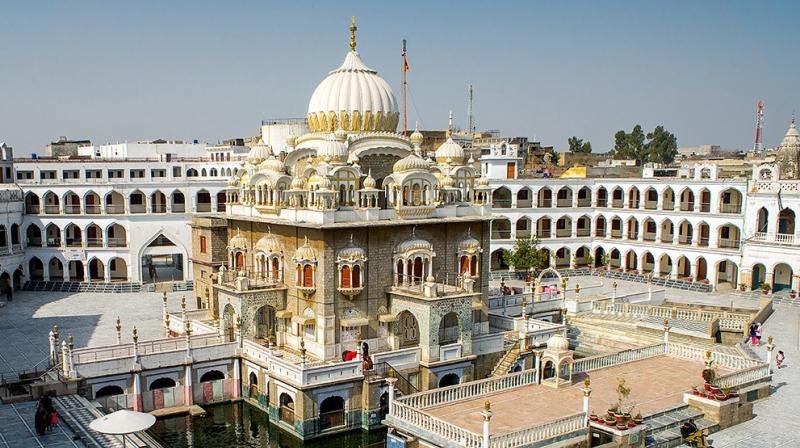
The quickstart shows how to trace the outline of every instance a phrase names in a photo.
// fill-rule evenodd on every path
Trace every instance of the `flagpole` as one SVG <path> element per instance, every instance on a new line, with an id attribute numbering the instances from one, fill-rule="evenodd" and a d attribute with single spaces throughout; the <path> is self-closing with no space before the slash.
<path id="1" fill-rule="evenodd" d="M 403 73 L 403 135 L 407 136 L 408 132 L 407 117 L 407 79 L 408 65 L 406 55 L 406 40 L 403 38 L 402 45 Z"/>

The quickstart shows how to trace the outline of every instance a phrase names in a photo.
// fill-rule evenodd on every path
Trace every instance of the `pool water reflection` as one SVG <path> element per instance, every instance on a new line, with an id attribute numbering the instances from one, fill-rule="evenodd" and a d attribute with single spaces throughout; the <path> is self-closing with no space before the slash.
<path id="1" fill-rule="evenodd" d="M 385 431 L 371 432 L 354 431 L 341 435 L 326 437 L 304 442 L 271 424 L 266 413 L 242 402 L 206 407 L 207 416 L 203 417 L 182 416 L 159 420 L 150 431 L 166 448 L 232 448 L 247 447 L 294 448 L 298 447 L 321 448 L 375 448 L 383 446 L 385 439 Z"/>

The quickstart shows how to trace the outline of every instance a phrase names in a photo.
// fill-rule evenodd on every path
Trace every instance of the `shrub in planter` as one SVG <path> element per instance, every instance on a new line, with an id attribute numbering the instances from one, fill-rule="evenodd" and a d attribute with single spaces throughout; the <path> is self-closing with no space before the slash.
<path id="1" fill-rule="evenodd" d="M 636 425 L 637 424 L 632 421 L 630 421 L 629 423 L 628 421 L 627 428 L 634 428 Z"/>
<path id="2" fill-rule="evenodd" d="M 797 294 L 795 290 L 791 290 L 789 293 L 790 298 L 794 299 L 794 297 L 795 299 Z"/>
<path id="3" fill-rule="evenodd" d="M 621 431 L 626 429 L 626 426 L 623 424 L 617 424 L 616 427 L 616 429 Z"/>
<path id="4" fill-rule="evenodd" d="M 638 425 L 642 424 L 643 420 L 641 414 L 639 413 L 638 412 L 634 418 L 634 422 L 637 426 Z"/>
<path id="5" fill-rule="evenodd" d="M 590 417 L 589 415 L 590 421 L 594 422 L 598 421 L 598 416 L 596 414 L 592 413 L 591 412 Z"/>

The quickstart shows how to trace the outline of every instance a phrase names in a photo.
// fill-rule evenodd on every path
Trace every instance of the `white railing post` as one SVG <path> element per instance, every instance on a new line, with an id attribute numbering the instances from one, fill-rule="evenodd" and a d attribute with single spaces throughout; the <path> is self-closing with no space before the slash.
<path id="1" fill-rule="evenodd" d="M 489 448 L 490 440 L 490 420 L 493 414 L 490 408 L 491 406 L 489 401 L 487 400 L 484 405 L 484 411 L 480 412 L 483 417 L 483 425 L 482 444 L 482 448 Z"/>
<path id="2" fill-rule="evenodd" d="M 772 354 L 775 347 L 772 336 L 768 336 L 768 343 L 766 347 L 767 351 L 767 362 L 769 366 L 769 373 L 772 374 L 773 372 L 773 358 Z"/>
<path id="3" fill-rule="evenodd" d="M 584 381 L 584 387 L 580 389 L 583 393 L 583 406 L 584 420 L 588 426 L 588 418 L 590 410 L 590 397 L 592 390 L 590 386 L 590 379 L 588 375 L 587 375 Z"/>

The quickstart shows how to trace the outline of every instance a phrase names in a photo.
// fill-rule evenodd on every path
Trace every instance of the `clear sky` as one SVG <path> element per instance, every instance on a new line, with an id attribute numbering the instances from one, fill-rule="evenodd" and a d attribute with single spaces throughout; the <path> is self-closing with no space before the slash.
<path id="1" fill-rule="evenodd" d="M 752 146 L 756 99 L 766 102 L 765 146 L 776 146 L 786 129 L 793 108 L 800 108 L 800 1 L 528 2 L 479 1 L 307 2 L 182 1 L 86 2 L 0 0 L 0 139 L 15 147 L 18 155 L 42 151 L 45 144 L 60 135 L 91 139 L 96 143 L 157 138 L 216 140 L 255 134 L 262 118 L 304 117 L 311 93 L 327 72 L 340 64 L 347 50 L 350 15 L 358 17 L 358 49 L 366 63 L 386 78 L 400 99 L 401 82 L 400 40 L 408 39 L 411 89 L 415 107 L 409 109 L 410 124 L 419 120 L 422 129 L 444 128 L 451 108 L 458 126 L 466 127 L 467 84 L 475 85 L 475 117 L 479 129 L 501 129 L 505 135 L 527 135 L 563 150 L 570 135 L 590 140 L 597 152 L 612 147 L 614 131 L 641 123 L 646 131 L 661 123 L 677 135 L 679 146 L 710 144 L 746 149 Z"/>

